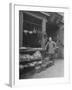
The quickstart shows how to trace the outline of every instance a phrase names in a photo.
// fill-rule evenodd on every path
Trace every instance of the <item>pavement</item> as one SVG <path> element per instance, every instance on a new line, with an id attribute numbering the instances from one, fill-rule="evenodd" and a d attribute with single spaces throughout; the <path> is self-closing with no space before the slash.
<path id="1" fill-rule="evenodd" d="M 57 59 L 59 60 L 55 60 L 55 64 L 48 68 L 46 70 L 39 73 L 37 73 L 31 76 L 33 77 L 30 78 L 50 78 L 59 77 L 63 77 L 64 75 L 64 60 L 62 59 Z"/>

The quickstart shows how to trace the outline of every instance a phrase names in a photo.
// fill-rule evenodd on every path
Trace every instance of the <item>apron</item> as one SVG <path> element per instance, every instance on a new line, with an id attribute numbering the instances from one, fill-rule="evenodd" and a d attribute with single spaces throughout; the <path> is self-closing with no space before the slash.
<path id="1" fill-rule="evenodd" d="M 50 54 L 54 54 L 55 52 L 55 43 L 52 41 L 48 43 L 48 53 Z"/>

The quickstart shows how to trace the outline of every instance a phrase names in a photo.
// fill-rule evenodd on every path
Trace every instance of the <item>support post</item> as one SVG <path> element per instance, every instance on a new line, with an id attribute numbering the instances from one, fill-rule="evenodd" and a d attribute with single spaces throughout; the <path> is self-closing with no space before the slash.
<path id="1" fill-rule="evenodd" d="M 44 36 L 46 32 L 46 19 L 43 19 L 42 24 L 42 42 L 41 47 L 44 48 L 45 48 L 45 40 Z"/>
<path id="2" fill-rule="evenodd" d="M 21 10 L 19 13 L 19 47 L 22 47 L 23 45 L 23 12 Z"/>

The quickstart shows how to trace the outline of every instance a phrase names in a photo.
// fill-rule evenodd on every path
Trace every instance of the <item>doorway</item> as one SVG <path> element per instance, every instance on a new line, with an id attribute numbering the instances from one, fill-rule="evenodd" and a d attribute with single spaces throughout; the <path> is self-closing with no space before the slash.
<path id="1" fill-rule="evenodd" d="M 53 23 L 47 23 L 46 26 L 46 31 L 48 39 L 49 37 L 53 37 L 52 38 L 55 42 L 57 39 L 57 32 L 59 29 L 58 25 Z"/>

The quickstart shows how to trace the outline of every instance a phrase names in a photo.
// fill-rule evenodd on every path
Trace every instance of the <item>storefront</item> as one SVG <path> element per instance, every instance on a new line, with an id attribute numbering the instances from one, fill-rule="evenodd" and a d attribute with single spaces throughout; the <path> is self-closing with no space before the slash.
<path id="1" fill-rule="evenodd" d="M 20 22 L 19 20 L 20 25 L 19 23 L 20 27 L 19 25 L 20 29 L 19 32 L 20 30 L 19 34 L 20 38 L 18 39 L 20 40 L 19 43 L 20 41 L 19 46 L 22 47 L 44 47 L 44 37 L 43 39 L 45 32 L 46 34 L 46 29 L 47 17 L 49 17 L 40 12 L 31 12 L 27 11 L 29 12 L 25 11 L 26 12 L 20 11 L 19 16 L 20 14 L 20 20 L 19 18 Z"/>
<path id="2" fill-rule="evenodd" d="M 48 12 L 44 13 L 46 12 L 42 12 L 28 11 L 20 11 L 19 14 L 20 18 L 19 16 L 19 46 L 22 47 L 43 47 L 44 49 L 45 45 L 44 35 L 47 34 L 47 37 L 52 37 L 54 41 L 55 40 L 57 39 L 58 30 L 60 30 L 59 24 L 57 24 L 62 18 L 62 16 L 56 13 L 49 13 L 51 12 L 47 13 Z"/>

